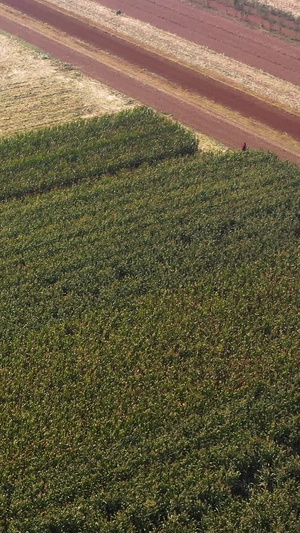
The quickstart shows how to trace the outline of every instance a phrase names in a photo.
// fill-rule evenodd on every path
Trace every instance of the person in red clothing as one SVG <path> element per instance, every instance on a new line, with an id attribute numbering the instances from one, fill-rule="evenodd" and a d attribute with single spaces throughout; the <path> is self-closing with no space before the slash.
<path id="1" fill-rule="evenodd" d="M 244 142 L 242 147 L 242 151 L 246 151 L 247 147 L 246 142 Z"/>

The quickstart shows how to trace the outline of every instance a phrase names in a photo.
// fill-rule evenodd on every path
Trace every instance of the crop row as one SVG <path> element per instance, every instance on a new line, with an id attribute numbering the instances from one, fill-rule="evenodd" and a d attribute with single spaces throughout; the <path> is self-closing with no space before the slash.
<path id="1" fill-rule="evenodd" d="M 70 188 L 52 190 L 44 194 L 5 202 L 0 207 L 1 229 L 2 278 L 0 306 L 2 391 L 1 402 L 1 526 L 6 533 L 91 532 L 232 532 L 297 531 L 299 515 L 299 281 L 298 270 L 300 223 L 299 169 L 268 154 L 249 152 L 218 156 L 197 154 L 117 171 L 113 176 L 103 175 L 101 180 L 86 179 Z"/>
<path id="2" fill-rule="evenodd" d="M 73 184 L 83 179 L 99 177 L 105 173 L 114 173 L 122 168 L 134 168 L 145 162 L 152 163 L 166 158 L 195 152 L 197 145 L 194 135 L 184 130 L 181 126 L 166 119 L 145 108 L 138 108 L 132 111 L 110 116 L 65 125 L 55 128 L 18 136 L 0 142 L 0 200 L 5 200 L 30 194 L 42 193 L 53 188 Z"/>
<path id="3" fill-rule="evenodd" d="M 3 312 L 7 319 L 4 334 L 9 332 L 8 324 L 44 323 L 54 314 L 72 313 L 73 297 L 79 306 L 122 301 L 123 297 L 158 289 L 175 289 L 209 272 L 230 271 L 240 264 L 246 269 L 259 270 L 264 262 L 272 264 L 275 251 L 279 256 L 287 248 L 294 259 L 298 242 L 299 220 L 298 174 L 297 168 L 287 184 L 280 162 L 262 160 L 259 172 L 251 169 L 251 157 L 256 158 L 255 168 L 259 168 L 257 155 L 249 156 L 247 165 L 241 163 L 237 155 L 220 158 L 208 157 L 173 160 L 158 165 L 144 166 L 138 171 L 123 170 L 112 177 L 104 175 L 101 181 L 87 181 L 67 190 L 57 190 L 44 196 L 3 205 L 1 249 L 3 258 L 2 297 Z"/>

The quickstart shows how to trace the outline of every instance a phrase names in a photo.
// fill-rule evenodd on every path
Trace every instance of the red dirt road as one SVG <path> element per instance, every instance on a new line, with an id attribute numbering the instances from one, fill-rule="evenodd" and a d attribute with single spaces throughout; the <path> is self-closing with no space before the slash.
<path id="1" fill-rule="evenodd" d="M 275 37 L 264 31 L 250 28 L 242 22 L 230 19 L 204 9 L 200 9 L 182 0 L 95 0 L 100 4 L 115 10 L 121 9 L 124 14 L 175 34 L 183 38 L 204 46 L 254 67 L 261 69 L 275 76 L 300 85 L 300 44 L 293 44 Z"/>
<path id="2" fill-rule="evenodd" d="M 29 42 L 62 60 L 73 64 L 88 75 L 136 99 L 145 104 L 164 112 L 171 113 L 175 119 L 213 137 L 228 146 L 239 148 L 245 139 L 251 147 L 274 151 L 282 158 L 300 163 L 300 154 L 279 142 L 263 138 L 261 134 L 247 134 L 241 125 L 235 125 L 223 117 L 216 118 L 210 113 L 194 105 L 192 101 L 184 100 L 171 94 L 172 89 L 167 93 L 143 82 L 94 58 L 89 57 L 84 51 L 75 50 L 70 46 L 59 43 L 38 31 L 26 28 L 26 20 L 21 24 L 6 17 L 1 17 L 0 24 L 1 28 Z M 5 0 L 1 3 L 17 8 L 21 4 L 23 14 L 24 12 L 92 45 L 96 48 L 104 49 L 128 62 L 153 72 L 182 87 L 189 89 L 190 93 L 205 95 L 240 112 L 257 119 L 280 131 L 287 132 L 296 139 L 300 139 L 300 118 L 265 104 L 261 101 L 214 80 L 202 76 L 198 73 L 135 46 L 134 45 L 100 30 L 72 17 L 68 17 L 33 0 Z"/>
<path id="3" fill-rule="evenodd" d="M 187 90 L 200 95 L 252 119 L 261 122 L 271 128 L 287 134 L 300 141 L 300 117 L 293 115 L 268 104 L 243 92 L 210 78 L 204 76 L 193 70 L 136 46 L 126 41 L 92 26 L 71 16 L 59 12 L 34 0 L 2 0 L 2 3 L 21 10 L 22 12 L 74 37 L 86 42 L 98 49 L 114 55 L 129 63 L 162 77 L 166 80 Z"/>

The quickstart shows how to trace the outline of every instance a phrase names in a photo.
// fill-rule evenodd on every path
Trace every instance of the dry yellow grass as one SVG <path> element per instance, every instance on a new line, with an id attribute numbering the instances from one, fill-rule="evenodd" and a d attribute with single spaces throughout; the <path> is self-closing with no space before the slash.
<path id="1" fill-rule="evenodd" d="M 48 4 L 53 4 L 59 7 L 108 30 L 122 35 L 146 46 L 150 49 L 156 51 L 201 71 L 213 77 L 217 77 L 234 86 L 238 87 L 288 110 L 300 112 L 300 88 L 288 82 L 279 79 L 269 74 L 217 53 L 167 32 L 158 29 L 146 23 L 141 22 L 125 15 L 116 15 L 115 11 L 104 7 L 91 0 L 73 0 L 71 4 L 68 0 L 48 0 Z"/>
<path id="2" fill-rule="evenodd" d="M 296 17 L 300 17 L 300 1 L 298 0 L 264 0 L 259 2 L 261 4 L 265 4 L 278 9 L 287 13 L 291 13 L 292 14 Z"/>
<path id="3" fill-rule="evenodd" d="M 231 149 L 229 149 L 229 148 L 209 137 L 201 133 L 196 132 L 196 136 L 198 140 L 199 144 L 199 149 L 204 152 L 222 152 L 224 153 Z"/>
<path id="4" fill-rule="evenodd" d="M 0 106 L 0 137 L 7 136 L 17 133 L 83 118 L 99 115 L 110 112 L 116 112 L 137 104 L 132 100 L 105 86 L 82 75 L 71 66 L 61 63 L 5 34 L 0 33 L 0 47 L 1 51 L 0 72 L 0 89 L 1 93 Z"/>
<path id="5" fill-rule="evenodd" d="M 0 73 L 1 77 L 0 86 L 1 95 L 0 106 L 0 137 L 9 136 L 13 134 L 71 121 L 81 118 L 86 118 L 119 111 L 139 104 L 111 89 L 81 74 L 70 65 L 64 64 L 10 36 L 0 33 L 0 44 L 1 50 Z M 226 147 L 214 140 L 198 132 L 199 146 L 202 151 L 225 151 Z"/>

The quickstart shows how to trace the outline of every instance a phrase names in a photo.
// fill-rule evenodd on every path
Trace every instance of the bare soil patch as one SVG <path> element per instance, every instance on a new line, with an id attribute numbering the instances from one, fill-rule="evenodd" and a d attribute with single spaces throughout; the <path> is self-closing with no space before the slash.
<path id="1" fill-rule="evenodd" d="M 86 118 L 107 113 L 116 112 L 137 105 L 133 100 L 102 84 L 83 75 L 72 66 L 53 59 L 48 55 L 24 44 L 8 35 L 0 33 L 1 60 L 0 65 L 0 89 L 1 93 L 0 106 L 0 137 L 6 136 L 30 130 L 63 123 L 82 118 Z"/>
<path id="2" fill-rule="evenodd" d="M 86 21 L 131 40 L 149 49 L 201 72 L 211 77 L 222 80 L 231 85 L 285 109 L 294 112 L 300 112 L 300 88 L 292 83 L 278 78 L 259 69 L 251 67 L 243 63 L 213 51 L 206 47 L 198 45 L 168 32 L 158 29 L 153 26 L 122 14 L 118 16 L 115 11 L 98 4 L 90 0 L 73 0 L 71 5 L 68 0 L 49 0 L 45 3 L 52 4 Z"/>
<path id="3" fill-rule="evenodd" d="M 234 118 L 231 114 L 237 114 L 224 108 L 217 112 L 215 104 L 208 102 L 209 106 L 205 108 L 202 96 L 186 91 L 180 86 L 174 88 L 164 79 L 142 70 L 133 78 L 128 70 L 129 63 L 121 60 L 123 47 L 116 50 L 119 59 L 93 47 L 89 41 L 80 41 L 80 33 L 74 38 L 74 28 L 71 24 L 71 37 L 68 32 L 68 27 L 64 26 L 64 32 L 55 30 L 50 26 L 24 16 L 9 8 L 12 13 L 4 13 L 1 24 L 2 28 L 24 39 L 56 56 L 61 60 L 71 62 L 88 75 L 96 79 L 113 86 L 119 91 L 164 112 L 170 113 L 179 121 L 187 124 L 195 130 L 204 132 L 207 136 L 213 136 L 222 142 L 226 142 L 228 146 L 239 147 L 242 139 L 246 139 L 251 147 L 275 151 L 280 157 L 287 158 L 295 162 L 299 162 L 299 148 L 298 143 L 283 135 L 262 126 L 256 123 L 246 125 L 247 119 L 238 115 Z M 79 22 L 74 24 L 85 29 L 90 27 Z M 103 33 L 93 27 L 93 34 L 101 34 L 103 39 Z M 118 40 L 112 35 L 106 39 Z M 119 65 L 112 65 L 113 61 L 119 61 Z M 179 64 L 177 70 L 185 70 Z M 151 79 L 140 81 L 146 76 Z M 52 11 L 52 18 L 56 11 Z M 131 45 L 132 50 L 137 48 Z M 43 16 L 44 21 L 49 21 Z"/>
<path id="4" fill-rule="evenodd" d="M 0 44 L 2 52 L 0 66 L 1 79 L 0 84 L 1 95 L 0 106 L 0 137 L 9 136 L 13 134 L 71 121 L 82 118 L 88 118 L 108 113 L 117 112 L 140 104 L 137 100 L 127 97 L 115 90 L 84 75 L 71 65 L 55 59 L 48 54 L 11 36 L 0 32 Z M 198 131 L 199 144 L 202 151 L 226 151 L 227 149 L 223 144 Z"/>

